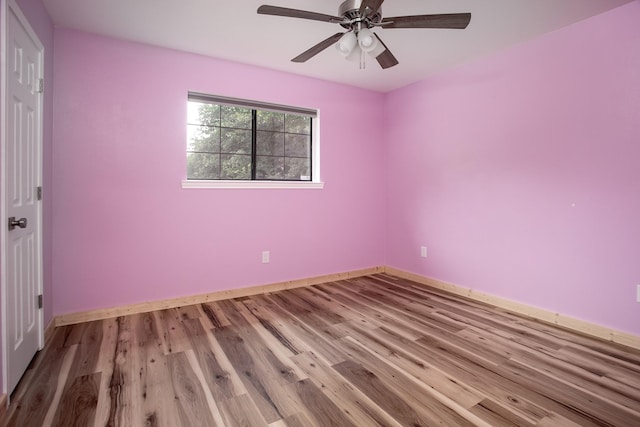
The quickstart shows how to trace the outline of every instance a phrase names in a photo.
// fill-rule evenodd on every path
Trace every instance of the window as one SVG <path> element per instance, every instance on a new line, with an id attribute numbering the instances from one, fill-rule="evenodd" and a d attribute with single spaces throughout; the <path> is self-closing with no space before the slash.
<path id="1" fill-rule="evenodd" d="M 193 93 L 188 94 L 187 141 L 187 180 L 226 181 L 276 181 L 313 182 L 316 171 L 314 161 L 313 126 L 318 113 L 314 110 L 269 104 Z"/>

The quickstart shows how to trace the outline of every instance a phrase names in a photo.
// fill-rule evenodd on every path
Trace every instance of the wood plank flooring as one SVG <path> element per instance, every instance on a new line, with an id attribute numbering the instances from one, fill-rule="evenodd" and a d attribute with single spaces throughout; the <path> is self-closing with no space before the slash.
<path id="1" fill-rule="evenodd" d="M 381 274 L 291 290 L 56 328 L 45 348 L 37 355 L 15 393 L 3 424 L 9 426 L 280 426 L 507 426 L 640 426 L 640 351 L 592 339 L 391 276 Z"/>

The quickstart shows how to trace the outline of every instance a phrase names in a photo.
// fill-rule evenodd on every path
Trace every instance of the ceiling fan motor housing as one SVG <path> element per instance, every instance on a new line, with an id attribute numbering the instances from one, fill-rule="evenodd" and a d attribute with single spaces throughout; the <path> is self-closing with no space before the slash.
<path id="1" fill-rule="evenodd" d="M 368 8 L 361 16 L 359 10 L 363 0 L 346 0 L 339 7 L 338 15 L 349 21 L 357 20 L 363 16 L 367 17 L 362 22 L 366 23 L 367 28 L 374 26 L 370 24 L 379 24 L 382 20 L 381 7 L 374 11 Z M 341 26 L 347 29 L 351 29 L 353 24 L 343 23 Z"/>

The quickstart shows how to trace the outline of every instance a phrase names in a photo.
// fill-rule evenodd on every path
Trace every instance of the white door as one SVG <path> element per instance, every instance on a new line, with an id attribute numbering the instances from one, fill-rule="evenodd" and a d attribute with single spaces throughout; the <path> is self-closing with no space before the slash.
<path id="1" fill-rule="evenodd" d="M 38 299 L 42 286 L 41 223 L 41 205 L 38 188 L 41 184 L 42 98 L 40 83 L 43 68 L 43 47 L 13 1 L 8 1 L 5 46 L 5 120 L 3 176 L 4 180 L 4 245 L 3 252 L 5 267 L 3 290 L 4 316 L 5 373 L 7 392 L 12 392 L 41 344 L 42 338 L 42 312 L 39 308 Z"/>

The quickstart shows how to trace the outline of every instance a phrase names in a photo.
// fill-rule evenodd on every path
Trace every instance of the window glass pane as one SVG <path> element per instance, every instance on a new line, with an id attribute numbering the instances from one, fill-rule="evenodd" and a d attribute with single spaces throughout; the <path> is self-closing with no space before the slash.
<path id="1" fill-rule="evenodd" d="M 220 179 L 230 179 L 228 180 L 237 179 L 246 180 L 251 179 L 251 155 L 239 154 L 224 155 L 224 153 L 221 157 L 221 168 Z"/>
<path id="2" fill-rule="evenodd" d="M 220 126 L 220 105 L 188 101 L 187 120 L 187 124 L 200 124 L 214 126 Z"/>
<path id="3" fill-rule="evenodd" d="M 283 113 L 257 110 L 257 130 L 265 130 L 277 132 L 284 132 L 285 114 Z"/>
<path id="4" fill-rule="evenodd" d="M 309 159 L 297 158 L 285 158 L 285 179 L 294 180 L 311 180 L 311 172 L 310 163 Z"/>
<path id="5" fill-rule="evenodd" d="M 219 154 L 212 154 L 190 153 L 187 156 L 187 179 L 220 179 L 220 158 Z"/>
<path id="6" fill-rule="evenodd" d="M 256 179 L 263 179 L 280 180 L 284 178 L 284 157 L 264 156 L 257 156 L 256 171 Z"/>
<path id="7" fill-rule="evenodd" d="M 289 133 L 297 133 L 310 134 L 310 121 L 311 119 L 307 116 L 303 116 L 291 114 L 286 114 L 285 123 L 285 131 Z"/>
<path id="8" fill-rule="evenodd" d="M 306 135 L 294 134 L 286 134 L 285 141 L 285 156 L 290 157 L 310 157 L 310 136 Z"/>
<path id="9" fill-rule="evenodd" d="M 187 179 L 236 180 L 296 180 L 311 181 L 312 147 L 314 143 L 311 133 L 312 118 L 304 109 L 225 98 L 200 94 L 189 93 L 187 105 Z M 313 110 L 309 110 L 309 114 L 315 117 Z"/>
<path id="10" fill-rule="evenodd" d="M 221 127 L 227 127 L 245 129 L 252 129 L 252 114 L 251 109 L 244 108 L 232 106 L 223 105 L 221 108 Z"/>
<path id="11" fill-rule="evenodd" d="M 188 125 L 187 128 L 188 142 L 187 147 L 187 151 L 206 152 L 220 152 L 220 128 L 207 126 L 193 125 Z"/>
<path id="12" fill-rule="evenodd" d="M 251 154 L 252 138 L 252 132 L 248 130 L 225 129 L 224 127 L 221 131 L 221 152 L 226 153 Z"/>
<path id="13" fill-rule="evenodd" d="M 275 132 L 257 131 L 257 141 L 256 145 L 257 155 L 270 155 L 283 156 L 285 152 L 284 148 L 285 134 L 279 132 Z"/>

